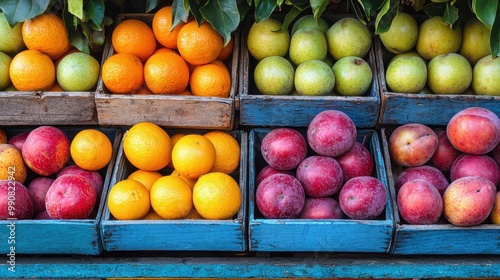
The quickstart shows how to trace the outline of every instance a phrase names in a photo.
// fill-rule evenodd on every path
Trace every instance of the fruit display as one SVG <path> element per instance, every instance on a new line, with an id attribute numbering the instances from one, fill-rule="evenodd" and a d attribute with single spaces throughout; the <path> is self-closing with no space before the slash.
<path id="1" fill-rule="evenodd" d="M 351 252 L 359 250 L 378 251 L 388 249 L 383 243 L 388 240 L 386 234 L 393 230 L 385 231 L 380 227 L 384 224 L 392 224 L 392 211 L 381 154 L 377 153 L 377 136 L 372 131 L 358 130 L 351 119 L 343 112 L 336 110 L 326 110 L 316 115 L 305 130 L 283 127 L 268 129 L 253 128 L 250 134 L 249 161 L 250 167 L 249 196 L 250 202 L 249 215 L 250 251 L 301 251 L 318 250 Z M 335 233 L 345 226 L 344 230 L 361 233 L 372 228 L 380 242 L 354 245 L 348 248 L 340 244 L 351 243 L 351 238 L 363 238 L 359 236 L 340 236 Z M 299 234 L 304 230 L 314 234 L 316 242 L 299 243 L 304 237 Z M 365 225 L 358 228 L 360 220 Z M 333 242 L 334 235 L 337 240 Z"/>
<path id="2" fill-rule="evenodd" d="M 395 198 L 396 222 L 401 235 L 407 235 L 406 239 L 396 239 L 396 253 L 404 254 L 417 252 L 435 254 L 446 252 L 451 254 L 457 252 L 472 254 L 482 252 L 496 252 L 484 248 L 481 240 L 472 240 L 472 234 L 489 235 L 488 227 L 498 224 L 498 188 L 500 181 L 500 169 L 496 151 L 499 144 L 500 120 L 497 115 L 487 109 L 479 107 L 469 107 L 456 113 L 445 126 L 431 128 L 425 124 L 411 123 L 401 125 L 392 130 L 383 130 L 384 151 L 392 190 Z M 457 227 L 469 230 L 455 230 L 453 239 L 458 238 L 465 239 L 476 245 L 467 250 L 461 250 L 457 245 L 447 241 L 434 242 L 430 240 L 424 242 L 422 238 L 424 233 L 419 233 L 412 230 L 417 228 L 424 229 L 430 234 L 437 235 Z M 408 244 L 419 244 L 419 249 L 412 249 Z"/>

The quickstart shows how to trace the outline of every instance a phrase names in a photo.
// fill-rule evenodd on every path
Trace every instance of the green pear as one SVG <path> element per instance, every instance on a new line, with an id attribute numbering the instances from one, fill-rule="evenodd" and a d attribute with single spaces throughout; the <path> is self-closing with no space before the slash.
<path id="1" fill-rule="evenodd" d="M 408 51 L 403 53 L 397 54 L 390 60 L 388 64 L 389 64 L 394 60 L 400 57 L 407 56 L 412 56 L 417 57 L 423 60 L 426 65 L 427 65 L 428 61 L 423 58 L 422 56 L 415 51 Z"/>
<path id="2" fill-rule="evenodd" d="M 459 53 L 463 56 L 473 65 L 480 59 L 489 54 L 491 54 L 490 41 L 490 29 L 475 17 L 473 17 L 465 23 L 463 27 L 462 34 L 462 43 L 460 48 Z"/>
<path id="3" fill-rule="evenodd" d="M 303 63 L 298 66 L 295 72 L 294 82 L 295 88 L 299 95 L 316 96 L 328 95 L 331 94 L 335 84 L 335 77 L 331 68 L 324 62 L 320 60 L 310 60 Z"/>
<path id="4" fill-rule="evenodd" d="M 322 18 L 321 17 L 316 20 L 313 15 L 304 15 L 297 20 L 292 27 L 291 33 L 292 37 L 294 33 L 299 29 L 305 27 L 311 27 L 319 29 L 323 34 L 325 34 L 329 28 L 330 26 L 326 20 Z"/>
<path id="5" fill-rule="evenodd" d="M 472 78 L 472 68 L 469 62 L 462 55 L 455 53 L 448 53 L 446 54 L 442 54 L 437 56 L 430 61 L 428 65 L 428 85 L 432 92 L 436 94 L 463 94 L 471 84 Z"/>
<path id="6" fill-rule="evenodd" d="M 406 52 L 411 50 L 415 45 L 417 41 L 419 28 L 417 22 L 414 17 L 408 14 L 403 12 L 399 12 L 393 20 L 390 27 L 388 31 L 380 34 L 379 36 L 382 43 L 386 49 L 393 53 L 397 54 Z"/>
<path id="7" fill-rule="evenodd" d="M 0 12 L 0 38 L 2 38 L 2 43 L 0 43 L 0 51 L 12 55 L 17 53 L 21 51 L 26 48 L 22 36 L 22 23 L 18 23 L 12 28 L 9 24 L 3 12 Z"/>
<path id="8" fill-rule="evenodd" d="M 367 27 L 356 18 L 347 17 L 341 19 L 333 24 L 328 30 L 326 34 L 329 54 L 336 60 L 349 56 L 364 57 L 370 49 L 372 41 L 371 35 Z"/>
<path id="9" fill-rule="evenodd" d="M 12 59 L 10 56 L 2 52 L 0 52 L 0 90 L 2 90 L 8 87 L 11 83 L 10 77 L 9 74 L 9 69 Z"/>
<path id="10" fill-rule="evenodd" d="M 360 96 L 365 94 L 371 85 L 373 77 L 373 73 L 370 66 L 366 61 L 359 57 L 352 56 L 348 56 L 337 61 L 332 68 L 336 79 L 334 90 L 340 95 L 347 96 Z"/>
<path id="11" fill-rule="evenodd" d="M 308 60 L 324 60 L 326 57 L 328 52 L 327 47 L 327 43 L 325 35 L 318 29 L 310 27 L 306 27 L 298 29 L 292 36 L 290 44 L 289 53 L 290 58 L 296 66 Z"/>
<path id="12" fill-rule="evenodd" d="M 427 81 L 427 66 L 423 59 L 422 59 L 417 56 L 405 55 L 407 56 L 401 56 L 394 58 L 387 68 L 386 75 L 386 81 L 388 86 L 393 92 L 406 93 L 418 93 L 424 89 Z"/>
<path id="13" fill-rule="evenodd" d="M 286 58 L 279 56 L 270 56 L 259 61 L 254 70 L 254 81 L 259 92 L 264 95 L 288 95 L 294 90 L 294 68 L 290 62 Z"/>
<path id="14" fill-rule="evenodd" d="M 475 65 L 473 69 L 472 84 L 472 88 L 475 93 L 479 95 L 500 96 L 500 58 L 494 58 L 490 55 L 486 55 L 486 56 L 480 59 Z"/>
<path id="15" fill-rule="evenodd" d="M 418 37 L 416 45 L 416 49 L 419 54 L 427 60 L 430 60 L 441 54 L 450 53 L 459 51 L 462 39 L 462 33 L 460 28 L 452 29 L 450 25 L 444 23 L 443 18 L 439 16 L 433 16 L 426 20 L 420 25 Z"/>
<path id="16" fill-rule="evenodd" d="M 248 32 L 247 39 L 247 47 L 250 54 L 257 60 L 261 60 L 266 57 L 273 56 L 286 56 L 289 50 L 290 40 L 290 33 L 287 29 L 282 30 L 282 23 L 276 19 L 270 18 L 266 18 L 266 19 L 253 23 Z"/>

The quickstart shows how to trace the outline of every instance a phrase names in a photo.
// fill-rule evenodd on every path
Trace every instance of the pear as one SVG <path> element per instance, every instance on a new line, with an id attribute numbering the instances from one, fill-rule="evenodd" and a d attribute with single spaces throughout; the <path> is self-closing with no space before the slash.
<path id="1" fill-rule="evenodd" d="M 436 94 L 463 94 L 471 84 L 472 78 L 472 68 L 469 62 L 462 55 L 455 53 L 449 53 L 445 54 L 442 54 L 435 57 L 428 63 L 428 85 L 432 92 Z"/>
<path id="2" fill-rule="evenodd" d="M 346 96 L 360 96 L 365 94 L 370 87 L 373 77 L 373 73 L 370 66 L 366 61 L 359 57 L 352 56 L 348 56 L 337 61 L 332 68 L 335 76 L 336 81 L 334 89 L 339 95 Z"/>
<path id="3" fill-rule="evenodd" d="M 467 59 L 471 64 L 471 65 L 475 65 L 478 60 L 491 53 L 490 42 L 490 29 L 475 17 L 473 17 L 465 23 L 462 32 L 462 42 L 461 47 L 459 53 Z"/>
<path id="4" fill-rule="evenodd" d="M 430 60 L 439 55 L 442 54 L 454 52 L 458 52 L 460 48 L 462 39 L 462 33 L 460 28 L 452 29 L 450 25 L 444 23 L 443 18 L 439 16 L 433 16 L 426 20 L 420 25 L 418 37 L 416 45 L 416 49 L 419 54 L 427 60 Z"/>
<path id="5" fill-rule="evenodd" d="M 247 39 L 247 47 L 250 55 L 259 61 L 266 57 L 273 56 L 280 56 L 284 57 L 288 54 L 290 42 L 290 33 L 287 29 L 282 30 L 282 23 L 276 19 L 270 18 L 266 18 L 266 19 L 253 23 L 248 32 Z"/>
<path id="6" fill-rule="evenodd" d="M 306 27 L 311 27 L 319 29 L 325 35 L 330 26 L 325 19 L 321 18 L 321 17 L 316 20 L 313 15 L 305 15 L 301 17 L 294 23 L 291 32 L 292 37 L 293 35 L 298 29 Z"/>
<path id="7" fill-rule="evenodd" d="M 349 56 L 364 57 L 368 52 L 371 46 L 372 40 L 371 35 L 367 27 L 356 18 L 347 17 L 341 19 L 333 24 L 328 30 L 326 34 L 329 54 L 333 57 L 334 60 L 338 60 L 344 57 Z"/>
<path id="8" fill-rule="evenodd" d="M 254 80 L 257 88 L 262 95 L 288 95 L 294 90 L 294 73 L 295 71 L 292 65 L 286 58 L 279 56 L 270 56 L 259 61 L 254 70 Z"/>
<path id="9" fill-rule="evenodd" d="M 325 35 L 319 29 L 311 27 L 303 27 L 298 30 L 292 35 L 290 44 L 289 53 L 290 58 L 296 66 L 308 60 L 324 60 L 326 57 L 328 52 L 327 47 L 327 43 Z"/>
<path id="10" fill-rule="evenodd" d="M 490 55 L 486 55 L 486 56 L 480 59 L 475 65 L 473 69 L 472 88 L 475 93 L 479 95 L 500 96 L 500 58 L 494 58 Z"/>
<path id="11" fill-rule="evenodd" d="M 402 56 L 395 57 L 387 67 L 386 76 L 386 83 L 393 92 L 408 93 L 420 93 L 424 88 L 427 81 L 427 66 L 423 59 L 417 56 L 408 55 Z"/>
<path id="12" fill-rule="evenodd" d="M 382 43 L 387 50 L 393 53 L 397 54 L 406 52 L 411 50 L 415 45 L 417 41 L 419 28 L 415 18 L 408 14 L 403 12 L 399 12 L 393 20 L 390 27 L 388 31 L 380 34 L 379 36 Z"/>
<path id="13" fill-rule="evenodd" d="M 302 63 L 296 68 L 294 80 L 295 89 L 296 89 L 299 95 L 314 96 L 319 96 L 330 95 L 332 91 L 335 84 L 335 77 L 331 68 L 324 62 L 320 60 L 309 60 L 303 63 Z"/>

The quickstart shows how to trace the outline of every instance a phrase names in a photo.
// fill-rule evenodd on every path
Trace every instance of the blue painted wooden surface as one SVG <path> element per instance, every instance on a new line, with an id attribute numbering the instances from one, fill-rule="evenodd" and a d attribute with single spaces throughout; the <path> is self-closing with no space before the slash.
<path id="1" fill-rule="evenodd" d="M 236 217 L 231 220 L 138 220 L 120 221 L 113 218 L 106 203 L 100 227 L 104 250 L 111 251 L 154 251 L 161 250 L 184 251 L 245 251 L 247 247 L 246 227 L 247 197 L 246 177 L 247 171 L 247 148 L 248 142 L 246 131 L 230 131 L 240 144 L 241 149 L 240 166 L 234 177 L 239 183 L 242 195 L 242 203 Z M 110 186 L 123 179 L 136 170 L 125 157 L 122 146 L 120 147 Z M 163 175 L 169 175 L 172 171 L 160 170 Z M 182 133 L 195 133 L 187 130 Z"/>
<path id="2" fill-rule="evenodd" d="M 381 93 L 381 104 L 379 124 L 386 125 L 398 125 L 408 123 L 420 123 L 428 125 L 446 125 L 453 116 L 461 110 L 474 106 L 487 108 L 500 116 L 500 97 L 473 95 L 465 95 L 457 94 L 453 95 L 433 94 L 407 94 L 391 92 L 386 85 L 385 76 L 385 69 L 387 58 L 386 50 L 381 45 L 379 38 L 377 36 L 374 41 L 375 54 L 377 59 L 378 77 Z"/>
<path id="3" fill-rule="evenodd" d="M 390 131 L 383 128 L 381 131 L 381 137 L 384 156 L 388 172 L 388 180 L 391 193 L 396 224 L 393 246 L 390 253 L 397 254 L 410 254 L 414 255 L 425 254 L 441 254 L 445 255 L 468 254 L 500 254 L 500 225 L 488 224 L 487 221 L 479 226 L 469 227 L 463 227 L 453 226 L 442 218 L 436 225 L 410 225 L 401 220 L 398 210 L 396 200 L 396 194 L 394 186 L 398 173 L 398 166 L 391 162 L 388 147 L 388 139 Z"/>
<path id="4" fill-rule="evenodd" d="M 379 219 L 374 220 L 328 219 L 321 220 L 283 219 L 266 219 L 259 213 L 255 203 L 255 178 L 265 164 L 260 151 L 260 143 L 264 137 L 271 129 L 254 129 L 250 131 L 249 142 L 249 250 L 270 252 L 277 251 L 288 251 L 299 252 L 303 251 L 314 252 L 389 252 L 394 226 L 394 220 L 391 199 L 389 195 L 386 209 Z M 366 136 L 365 146 L 371 151 L 375 161 L 374 175 L 388 188 L 386 171 L 383 160 L 378 135 L 374 130 L 358 130 L 358 142 L 362 142 Z"/>
<path id="5" fill-rule="evenodd" d="M 253 72 L 257 62 L 249 55 L 246 43 L 246 33 L 250 27 L 250 23 L 248 20 L 242 31 L 241 37 L 241 50 L 239 66 L 241 70 L 239 85 L 239 102 L 240 124 L 254 126 L 277 126 L 304 127 L 308 125 L 315 115 L 322 111 L 330 109 L 341 110 L 351 117 L 358 128 L 371 128 L 376 127 L 379 115 L 380 101 L 379 84 L 377 80 L 375 56 L 373 48 L 370 49 L 369 54 L 365 58 L 372 68 L 373 76 L 372 85 L 365 96 L 352 97 L 344 96 L 271 96 L 261 95 L 256 88 L 253 77 Z M 341 17 L 331 18 L 324 18 L 331 24 Z"/>
<path id="6" fill-rule="evenodd" d="M 386 255 L 370 254 L 357 255 L 347 254 L 336 254 L 331 256 L 313 257 L 281 257 L 261 258 L 249 256 L 235 257 L 110 257 L 61 258 L 55 257 L 41 259 L 35 257 L 19 256 L 15 272 L 8 271 L 8 265 L 4 262 L 0 263 L 0 278 L 55 278 L 59 277 L 78 278 L 137 277 L 157 277 L 230 278 L 263 278 L 267 279 L 278 278 L 399 278 L 493 278 L 500 278 L 500 256 L 487 256 L 465 257 L 461 256 L 431 257 L 427 256 L 415 257 L 398 257 Z"/>
<path id="7" fill-rule="evenodd" d="M 93 127 L 103 132 L 109 137 L 113 144 L 113 154 L 110 162 L 106 168 L 101 170 L 103 178 L 103 189 L 101 199 L 98 201 L 96 218 L 67 220 L 21 220 L 15 221 L 15 245 L 15 254 L 73 254 L 96 255 L 100 254 L 103 250 L 100 240 L 98 226 L 103 209 L 106 196 L 119 145 L 121 140 L 121 131 L 115 128 L 107 128 Z M 0 221 L 0 227 L 2 228 L 0 253 L 5 254 L 9 253 L 10 246 L 7 242 L 10 231 L 7 226 L 10 221 Z M 87 127 L 72 127 L 70 128 L 61 128 L 71 141 L 77 133 Z M 8 136 L 30 130 L 24 129 L 6 129 Z"/>

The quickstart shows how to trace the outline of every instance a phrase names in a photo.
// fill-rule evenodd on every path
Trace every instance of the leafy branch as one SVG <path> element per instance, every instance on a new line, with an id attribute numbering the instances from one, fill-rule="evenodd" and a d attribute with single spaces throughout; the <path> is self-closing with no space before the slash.
<path id="1" fill-rule="evenodd" d="M 83 52 L 90 53 L 92 48 L 102 46 L 105 40 L 105 26 L 112 25 L 112 19 L 105 15 L 105 0 L 90 0 L 86 1 L 80 0 L 6 0 L 0 2 L 0 8 L 3 12 L 9 24 L 13 26 L 35 17 L 46 12 L 54 12 L 61 15 L 67 29 L 71 44 Z"/>
<path id="2" fill-rule="evenodd" d="M 445 23 L 450 25 L 453 29 L 460 25 L 460 17 L 470 12 L 482 22 L 491 30 L 490 35 L 490 46 L 492 51 L 492 55 L 496 57 L 500 55 L 500 7 L 497 0 L 433 0 L 429 1 L 421 0 L 349 0 L 352 7 L 359 19 L 365 22 L 375 19 L 375 31 L 377 35 L 386 32 L 389 28 L 394 18 L 403 6 L 411 6 L 414 10 L 418 12 L 422 10 L 429 16 L 442 16 Z"/>

